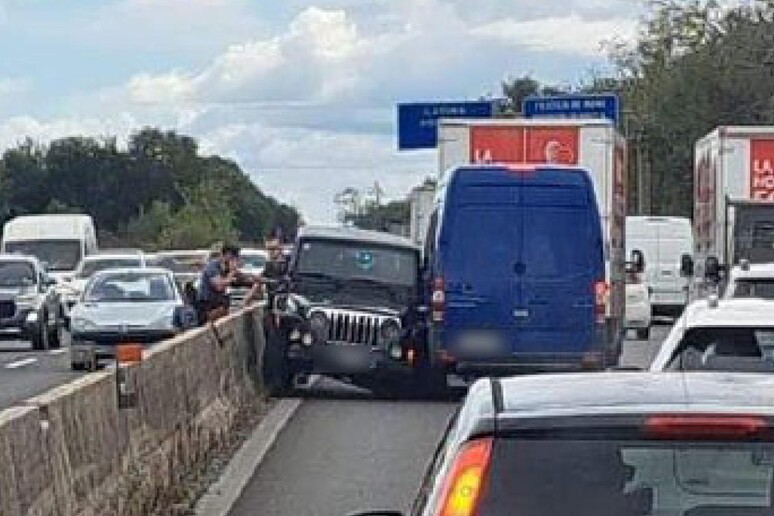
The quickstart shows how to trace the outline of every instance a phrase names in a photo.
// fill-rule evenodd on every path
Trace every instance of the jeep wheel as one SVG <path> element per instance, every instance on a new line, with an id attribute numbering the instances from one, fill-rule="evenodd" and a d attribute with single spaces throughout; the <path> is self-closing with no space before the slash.
<path id="1" fill-rule="evenodd" d="M 292 392 L 294 375 L 285 352 L 287 342 L 282 331 L 274 328 L 267 328 L 265 332 L 266 343 L 264 352 L 263 363 L 263 371 L 264 383 L 267 393 L 270 397 L 280 397 L 289 395 Z"/>

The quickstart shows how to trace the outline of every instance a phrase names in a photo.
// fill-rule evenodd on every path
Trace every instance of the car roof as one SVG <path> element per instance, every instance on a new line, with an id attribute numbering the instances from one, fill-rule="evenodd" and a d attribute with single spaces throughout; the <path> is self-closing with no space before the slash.
<path id="1" fill-rule="evenodd" d="M 114 268 L 98 271 L 95 276 L 113 275 L 137 273 L 146 274 L 162 274 L 172 276 L 172 272 L 168 269 L 160 267 L 124 267 L 120 268 Z"/>
<path id="2" fill-rule="evenodd" d="M 471 389 L 472 403 L 484 407 L 491 406 L 494 413 L 478 410 L 478 418 L 529 418 L 668 413 L 741 413 L 774 416 L 774 375 L 724 372 L 603 372 L 595 373 L 548 374 L 513 377 L 496 380 L 478 380 L 483 384 Z M 493 401 L 486 399 L 490 395 Z"/>
<path id="3" fill-rule="evenodd" d="M 98 254 L 94 254 L 88 255 L 83 257 L 82 261 L 95 261 L 115 259 L 135 259 L 141 261 L 144 257 L 143 253 L 139 252 L 99 252 Z"/>
<path id="4" fill-rule="evenodd" d="M 712 306 L 708 300 L 695 301 L 686 308 L 681 321 L 687 327 L 734 327 L 757 326 L 774 326 L 774 301 L 770 300 L 742 298 L 718 300 L 717 306 Z"/>
<path id="5" fill-rule="evenodd" d="M 410 240 L 400 236 L 388 233 L 346 227 L 326 226 L 307 226 L 299 229 L 298 238 L 301 239 L 311 238 L 333 240 L 361 242 L 376 245 L 383 245 L 395 247 L 400 247 L 417 251 L 420 249 Z"/>
<path id="6" fill-rule="evenodd" d="M 731 272 L 731 276 L 733 279 L 754 278 L 763 278 L 774 279 L 774 264 L 750 264 L 748 270 L 744 270 L 739 266 L 734 266 Z"/>

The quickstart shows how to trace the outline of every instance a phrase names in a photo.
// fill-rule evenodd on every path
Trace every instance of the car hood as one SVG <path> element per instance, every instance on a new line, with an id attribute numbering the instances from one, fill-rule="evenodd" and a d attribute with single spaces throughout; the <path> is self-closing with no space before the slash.
<path id="1" fill-rule="evenodd" d="M 122 325 L 138 326 L 151 324 L 165 317 L 171 317 L 178 304 L 173 302 L 116 302 L 114 303 L 82 303 L 77 306 L 72 315 L 73 318 L 83 318 L 98 326 L 113 325 Z"/>

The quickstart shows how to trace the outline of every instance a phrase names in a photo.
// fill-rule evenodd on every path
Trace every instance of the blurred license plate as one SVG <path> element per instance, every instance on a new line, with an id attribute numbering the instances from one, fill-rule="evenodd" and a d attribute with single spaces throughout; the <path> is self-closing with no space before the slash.
<path id="1" fill-rule="evenodd" d="M 333 356 L 333 360 L 340 365 L 348 367 L 364 367 L 370 365 L 370 354 L 368 349 L 361 347 L 347 346 L 332 348 L 336 350 Z"/>
<path id="2" fill-rule="evenodd" d="M 480 353 L 487 353 L 496 354 L 502 349 L 502 341 L 499 335 L 491 332 L 470 332 L 462 335 L 459 340 L 459 347 L 461 351 Z"/>

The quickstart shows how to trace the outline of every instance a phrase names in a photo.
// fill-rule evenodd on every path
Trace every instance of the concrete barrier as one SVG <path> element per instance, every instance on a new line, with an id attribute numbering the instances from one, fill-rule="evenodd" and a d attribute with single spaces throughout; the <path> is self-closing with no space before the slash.
<path id="1" fill-rule="evenodd" d="M 137 516 L 158 513 L 179 498 L 185 474 L 206 461 L 212 452 L 229 441 L 229 434 L 240 415 L 255 408 L 260 396 L 260 360 L 264 343 L 260 310 L 251 310 L 232 315 L 211 327 L 194 330 L 146 351 L 144 360 L 125 369 L 127 390 L 136 392 L 135 408 L 119 409 L 116 370 L 91 374 L 0 413 L 0 516 L 92 516 L 115 515 Z"/>

